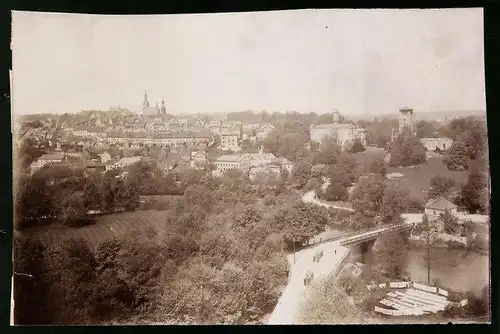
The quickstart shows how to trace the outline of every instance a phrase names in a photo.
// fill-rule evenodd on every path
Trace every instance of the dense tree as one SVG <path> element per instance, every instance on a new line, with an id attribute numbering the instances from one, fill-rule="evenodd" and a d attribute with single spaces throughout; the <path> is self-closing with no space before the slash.
<path id="1" fill-rule="evenodd" d="M 306 185 L 305 188 L 306 191 L 310 191 L 312 190 L 318 193 L 321 191 L 321 181 L 317 178 L 313 178 L 309 180 Z"/>
<path id="2" fill-rule="evenodd" d="M 161 283 L 165 277 L 170 277 L 175 269 L 175 265 L 169 264 L 166 249 L 152 237 L 146 237 L 145 235 L 137 234 L 125 241 L 117 255 L 121 268 L 121 276 L 128 284 L 134 296 L 134 302 L 132 307 L 140 310 L 146 312 L 159 301 L 155 298 L 162 292 Z"/>
<path id="3" fill-rule="evenodd" d="M 359 138 L 356 138 L 353 144 L 350 149 L 350 152 L 353 153 L 357 153 L 362 152 L 366 150 L 361 141 Z"/>
<path id="4" fill-rule="evenodd" d="M 337 138 L 335 134 L 331 134 L 322 139 L 319 149 L 321 156 L 321 160 L 319 163 L 331 165 L 335 164 L 341 152 L 341 148 L 338 142 Z"/>
<path id="5" fill-rule="evenodd" d="M 198 205 L 202 207 L 206 211 L 210 210 L 212 203 L 212 198 L 211 194 L 210 189 L 202 185 L 190 185 L 186 190 L 184 194 L 184 203 L 189 206 Z"/>
<path id="6" fill-rule="evenodd" d="M 21 169 L 21 171 L 28 171 L 31 164 L 35 161 L 41 156 L 47 152 L 41 148 L 37 147 L 33 141 L 26 139 L 21 145 L 18 151 L 15 160 L 17 161 L 17 165 L 15 162 L 16 167 Z"/>
<path id="7" fill-rule="evenodd" d="M 403 189 L 397 186 L 392 185 L 385 187 L 381 205 L 380 206 L 380 215 L 384 223 L 393 224 L 397 223 L 401 223 L 401 219 L 400 214 L 408 212 L 409 202 L 409 193 L 407 189 Z"/>
<path id="8" fill-rule="evenodd" d="M 443 161 L 446 166 L 447 166 L 449 170 L 464 170 L 468 169 L 469 160 L 469 156 L 466 145 L 461 141 L 455 141 L 447 152 L 444 160 Z"/>
<path id="9" fill-rule="evenodd" d="M 97 263 L 94 256 L 87 243 L 82 239 L 70 239 L 53 246 L 51 253 L 51 280 L 55 289 L 52 300 L 58 311 L 54 316 L 54 322 L 65 324 L 87 324 L 92 321 L 92 307 L 94 295 L 94 288 L 97 278 L 96 271 Z"/>
<path id="10" fill-rule="evenodd" d="M 295 160 L 293 161 L 310 160 L 311 160 L 311 153 L 306 147 L 302 146 L 297 151 L 295 155 Z"/>
<path id="11" fill-rule="evenodd" d="M 457 217 L 456 217 L 447 210 L 446 209 L 445 213 L 440 215 L 440 218 L 443 223 L 444 227 L 444 231 L 449 234 L 456 234 L 462 231 L 461 227 L 458 223 L 459 221 Z"/>
<path id="12" fill-rule="evenodd" d="M 458 201 L 459 206 L 464 208 L 471 213 L 475 213 L 479 211 L 483 211 L 487 214 L 489 212 L 485 211 L 489 208 L 489 200 L 488 181 L 486 173 L 475 168 L 469 172 L 468 179 L 467 183 L 462 186 Z"/>
<path id="13" fill-rule="evenodd" d="M 454 140 L 453 144 L 447 153 L 447 156 L 444 162 L 450 170 L 464 170 L 468 169 L 468 161 L 478 159 L 488 151 L 488 142 L 486 124 L 484 120 L 474 117 L 468 117 L 454 120 L 449 124 L 449 129 Z"/>
<path id="14" fill-rule="evenodd" d="M 102 199 L 100 191 L 100 185 L 101 179 L 99 175 L 93 175 L 92 177 L 88 178 L 83 190 L 84 205 L 87 210 L 99 210 L 102 202 Z"/>
<path id="15" fill-rule="evenodd" d="M 270 152 L 278 156 L 284 157 L 295 162 L 296 152 L 303 147 L 305 143 L 309 141 L 309 129 L 304 123 L 297 121 L 291 121 L 279 126 L 270 132 L 263 142 L 264 149 L 268 152 Z"/>
<path id="16" fill-rule="evenodd" d="M 336 164 L 332 167 L 330 167 L 330 173 L 332 177 L 336 174 L 340 174 L 344 180 L 344 185 L 347 187 L 352 185 L 358 179 L 359 173 L 359 165 L 355 157 L 349 154 L 341 154 L 338 159 Z"/>
<path id="17" fill-rule="evenodd" d="M 418 138 L 410 134 L 407 133 L 399 135 L 391 144 L 390 149 L 390 160 L 389 164 L 392 166 L 400 166 L 405 167 L 422 164 L 426 161 L 426 153 L 425 148 Z"/>
<path id="18" fill-rule="evenodd" d="M 14 320 L 15 324 L 24 325 L 36 325 L 49 324 L 52 320 L 52 306 L 50 302 L 49 287 L 44 278 L 44 272 L 47 268 L 45 247 L 41 241 L 35 238 L 23 237 L 15 234 L 14 239 L 14 257 L 13 268 L 14 298 L 15 302 L 14 315 Z"/>
<path id="19" fill-rule="evenodd" d="M 429 191 L 427 195 L 429 199 L 434 199 L 440 197 L 444 197 L 448 199 L 450 198 L 456 185 L 455 181 L 450 177 L 440 175 L 436 175 L 430 179 L 430 186 Z"/>
<path id="20" fill-rule="evenodd" d="M 420 138 L 433 138 L 438 137 L 435 126 L 432 122 L 422 120 L 418 122 L 417 121 L 416 127 L 417 137 Z"/>
<path id="21" fill-rule="evenodd" d="M 409 235 L 405 232 L 401 232 L 397 233 L 393 233 L 387 234 L 381 237 L 380 243 L 375 250 L 376 262 L 381 266 L 383 271 L 387 273 L 391 278 L 398 279 L 405 275 L 405 271 L 407 258 L 409 249 L 408 245 L 409 241 Z"/>
<path id="22" fill-rule="evenodd" d="M 387 172 L 387 170 L 385 162 L 383 158 L 377 158 L 379 159 L 375 159 L 369 166 L 369 171 L 377 176 L 379 176 L 385 179 Z"/>
<path id="23" fill-rule="evenodd" d="M 323 231 L 327 223 L 327 218 L 312 205 L 299 202 L 291 207 L 287 213 L 285 219 L 286 225 L 284 233 L 285 240 L 289 245 L 298 244 L 299 246 L 307 242 L 310 238 Z"/>
<path id="24" fill-rule="evenodd" d="M 301 160 L 294 164 L 292 171 L 292 177 L 299 187 L 303 187 L 311 177 L 311 173 L 312 165 L 308 160 Z"/>
<path id="25" fill-rule="evenodd" d="M 398 124 L 398 119 L 383 119 L 381 120 L 377 120 L 363 124 L 366 129 L 367 139 L 368 144 L 376 146 L 380 148 L 386 148 L 389 143 L 390 143 L 392 130 L 393 128 L 397 128 Z"/>
<path id="26" fill-rule="evenodd" d="M 375 217 L 378 213 L 382 205 L 386 185 L 383 179 L 378 177 L 371 179 L 365 179 L 360 181 L 355 187 L 352 193 L 351 198 L 352 205 L 354 210 L 366 216 Z"/>
<path id="27" fill-rule="evenodd" d="M 341 169 L 336 172 L 330 177 L 330 182 L 327 187 L 323 195 L 324 198 L 329 201 L 346 201 L 349 195 L 346 186 L 346 181 L 348 177 L 342 169 Z"/>
<path id="28" fill-rule="evenodd" d="M 85 206 L 85 198 L 84 193 L 80 191 L 72 194 L 68 197 L 63 200 L 61 204 L 62 207 L 60 219 L 61 223 L 71 226 L 78 226 L 86 223 L 86 214 L 87 210 Z"/>

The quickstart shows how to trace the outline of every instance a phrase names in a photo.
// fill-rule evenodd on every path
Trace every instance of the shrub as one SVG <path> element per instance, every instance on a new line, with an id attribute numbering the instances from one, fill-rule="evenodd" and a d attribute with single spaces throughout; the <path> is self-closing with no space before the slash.
<path id="1" fill-rule="evenodd" d="M 271 205 L 275 205 L 277 201 L 277 197 L 275 195 L 271 194 L 267 194 L 264 198 L 263 201 L 264 205 L 268 206 Z"/>
<path id="2" fill-rule="evenodd" d="M 321 188 L 321 181 L 317 178 L 313 178 L 309 180 L 308 181 L 306 185 L 305 188 L 306 191 L 317 190 Z"/>
<path id="3" fill-rule="evenodd" d="M 409 203 L 409 208 L 408 206 L 409 213 L 420 213 L 424 212 L 424 205 L 423 201 L 417 198 L 410 198 Z"/>
<path id="4" fill-rule="evenodd" d="M 449 240 L 445 242 L 447 243 L 446 244 L 447 248 L 454 249 L 461 249 L 465 248 L 465 245 L 463 243 L 453 240 Z"/>

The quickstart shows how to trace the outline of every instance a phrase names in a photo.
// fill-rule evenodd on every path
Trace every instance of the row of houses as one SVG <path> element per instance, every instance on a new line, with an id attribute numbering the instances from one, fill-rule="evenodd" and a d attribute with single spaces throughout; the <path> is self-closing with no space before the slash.
<path id="1" fill-rule="evenodd" d="M 285 158 L 278 158 L 271 153 L 263 153 L 262 150 L 258 153 L 238 154 L 231 154 L 223 155 L 215 160 L 214 164 L 216 169 L 211 173 L 215 176 L 222 176 L 226 171 L 234 169 L 249 175 L 250 179 L 253 180 L 261 173 L 279 176 L 284 169 L 290 174 L 294 164 L 289 160 Z"/>

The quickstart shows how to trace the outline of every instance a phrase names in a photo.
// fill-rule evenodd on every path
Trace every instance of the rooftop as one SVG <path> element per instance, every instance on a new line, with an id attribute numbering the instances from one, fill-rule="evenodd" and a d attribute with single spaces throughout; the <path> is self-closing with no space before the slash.
<path id="1" fill-rule="evenodd" d="M 228 155 L 223 155 L 216 159 L 216 161 L 223 161 L 238 162 L 242 160 L 244 158 L 246 158 L 247 157 L 243 155 L 227 154 Z"/>
<path id="2" fill-rule="evenodd" d="M 39 158 L 38 160 L 52 161 L 63 160 L 65 156 L 61 154 L 45 154 L 40 157 Z"/>
<path id="3" fill-rule="evenodd" d="M 118 163 L 132 164 L 136 162 L 137 162 L 143 158 L 140 156 L 133 156 L 131 157 L 124 157 L 119 160 Z"/>
<path id="4" fill-rule="evenodd" d="M 340 128 L 353 129 L 360 129 L 360 127 L 349 123 L 335 123 L 331 124 L 325 124 L 311 125 L 311 129 L 336 129 Z"/>
<path id="5" fill-rule="evenodd" d="M 449 210 L 457 208 L 457 206 L 445 198 L 443 197 L 439 197 L 439 198 L 430 200 L 426 203 L 425 208 L 440 210 Z"/>

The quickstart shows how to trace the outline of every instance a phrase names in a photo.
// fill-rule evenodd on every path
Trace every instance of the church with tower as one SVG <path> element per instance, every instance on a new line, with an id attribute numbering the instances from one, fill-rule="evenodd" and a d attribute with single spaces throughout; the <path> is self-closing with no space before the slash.
<path id="1" fill-rule="evenodd" d="M 165 115 L 166 113 L 166 107 L 165 102 L 163 99 L 161 102 L 161 108 L 158 107 L 158 103 L 157 102 L 155 107 L 150 106 L 148 98 L 147 91 L 146 91 L 144 95 L 144 97 L 142 113 L 143 116 L 158 116 Z"/>

